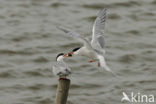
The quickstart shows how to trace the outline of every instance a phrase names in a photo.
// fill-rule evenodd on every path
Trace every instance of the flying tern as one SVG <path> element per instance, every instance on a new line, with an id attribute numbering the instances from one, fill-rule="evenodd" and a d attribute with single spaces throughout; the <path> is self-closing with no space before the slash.
<path id="1" fill-rule="evenodd" d="M 59 78 L 59 79 L 64 78 L 65 78 L 69 75 L 71 74 L 71 70 L 68 66 L 64 61 L 63 59 L 67 57 L 72 57 L 70 56 L 72 55 L 68 54 L 61 53 L 57 55 L 56 60 L 57 61 L 55 65 L 53 65 L 53 74 L 60 77 Z"/>
<path id="2" fill-rule="evenodd" d="M 74 56 L 75 55 L 86 56 L 92 59 L 88 62 L 94 62 L 98 61 L 98 65 L 100 68 L 100 66 L 104 69 L 115 74 L 107 65 L 104 57 L 105 53 L 104 47 L 105 48 L 104 31 L 105 24 L 106 18 L 106 8 L 104 8 L 104 9 L 100 11 L 94 23 L 92 31 L 92 38 L 91 42 L 87 41 L 89 40 L 85 38 L 78 33 L 75 32 L 65 28 L 61 26 L 58 27 L 58 28 L 66 33 L 70 36 L 81 41 L 82 43 L 83 41 L 83 46 L 81 47 L 74 48 L 70 54 Z"/>

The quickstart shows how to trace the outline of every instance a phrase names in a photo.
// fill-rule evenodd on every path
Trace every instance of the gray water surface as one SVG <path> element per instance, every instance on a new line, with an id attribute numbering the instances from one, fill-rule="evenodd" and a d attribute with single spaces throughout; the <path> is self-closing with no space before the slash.
<path id="1" fill-rule="evenodd" d="M 73 72 L 71 79 L 71 85 L 68 100 L 68 104 L 121 104 L 122 93 L 123 91 L 129 94 L 132 92 L 144 94 L 152 94 L 156 96 L 156 0 L 60 0 L 56 1 L 50 0 L 0 0 L 0 104 L 53 104 L 57 85 L 57 78 L 52 73 L 52 66 L 55 62 L 56 55 L 61 52 L 69 52 L 73 48 L 81 46 L 79 42 L 67 36 L 55 27 L 61 25 L 73 30 L 90 39 L 91 39 L 92 30 L 92 26 L 98 12 L 105 7 L 107 9 L 107 17 L 105 29 L 106 51 L 106 60 L 111 69 L 120 76 L 116 78 L 110 73 L 102 70 L 97 67 L 97 63 L 88 63 L 88 59 L 84 57 L 75 57 L 64 60 L 69 64 Z"/>

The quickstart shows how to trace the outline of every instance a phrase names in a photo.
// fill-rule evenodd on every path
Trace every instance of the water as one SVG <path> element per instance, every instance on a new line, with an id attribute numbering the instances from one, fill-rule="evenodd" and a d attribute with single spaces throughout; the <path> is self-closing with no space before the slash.
<path id="1" fill-rule="evenodd" d="M 55 62 L 56 55 L 61 52 L 68 52 L 75 47 L 81 46 L 81 44 L 73 39 L 64 35 L 64 33 L 55 27 L 59 25 L 64 26 L 82 34 L 84 36 L 91 38 L 91 32 L 93 23 L 99 10 L 100 10 L 104 7 L 108 8 L 105 32 L 106 46 L 106 58 L 108 65 L 119 75 L 118 79 L 106 71 L 101 72 L 96 63 L 94 64 L 87 63 L 89 59 L 82 57 L 76 57 L 68 59 L 66 61 L 72 69 L 73 73 L 71 77 L 71 86 L 68 99 L 68 104 L 121 104 L 122 93 L 123 91 L 128 93 L 132 92 L 139 92 L 143 94 L 156 94 L 156 63 L 156 40 L 156 23 L 155 25 L 156 17 L 156 4 L 155 0 L 104 0 L 61 0 L 57 1 L 47 0 L 0 0 L 0 104 L 52 104 L 54 101 L 57 83 L 57 78 L 51 73 L 52 66 Z"/>

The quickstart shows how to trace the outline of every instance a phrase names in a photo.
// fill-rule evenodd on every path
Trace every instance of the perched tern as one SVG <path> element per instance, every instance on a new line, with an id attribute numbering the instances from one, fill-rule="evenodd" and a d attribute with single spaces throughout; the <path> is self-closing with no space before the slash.
<path id="1" fill-rule="evenodd" d="M 81 47 L 74 48 L 70 54 L 74 56 L 75 55 L 86 56 L 92 59 L 88 62 L 93 62 L 98 61 L 98 65 L 100 68 L 100 66 L 104 69 L 115 74 L 107 65 L 104 57 L 105 53 L 104 47 L 105 47 L 104 35 L 104 31 L 106 16 L 106 10 L 104 7 L 104 9 L 100 11 L 94 23 L 92 33 L 92 38 L 91 42 L 87 41 L 89 40 L 83 37 L 79 34 L 73 31 L 70 31 L 70 30 L 60 26 L 59 28 L 58 26 L 58 28 L 66 33 L 70 36 L 81 41 L 84 45 Z"/>
<path id="2" fill-rule="evenodd" d="M 55 65 L 53 65 L 53 71 L 54 75 L 59 76 L 59 79 L 64 78 L 65 78 L 69 75 L 71 74 L 71 70 L 68 66 L 64 61 L 63 59 L 67 57 L 72 57 L 70 56 L 72 55 L 68 54 L 61 53 L 57 55 L 56 60 L 57 61 Z"/>

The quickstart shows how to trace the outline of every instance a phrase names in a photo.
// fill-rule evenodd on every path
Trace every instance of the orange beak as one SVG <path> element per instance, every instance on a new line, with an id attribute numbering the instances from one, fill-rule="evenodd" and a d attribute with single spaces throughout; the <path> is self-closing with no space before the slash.
<path id="1" fill-rule="evenodd" d="M 71 57 L 72 56 L 69 52 L 68 54 L 64 54 L 65 59 L 67 57 Z"/>
<path id="2" fill-rule="evenodd" d="M 64 54 L 65 59 L 67 56 L 68 58 L 68 54 Z"/>

